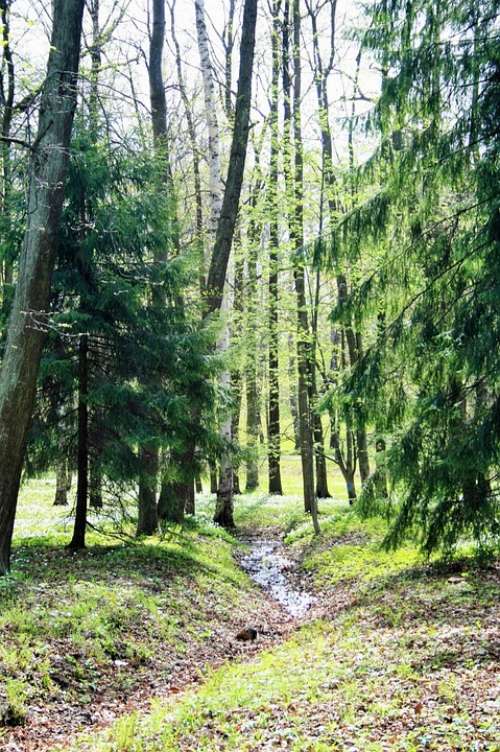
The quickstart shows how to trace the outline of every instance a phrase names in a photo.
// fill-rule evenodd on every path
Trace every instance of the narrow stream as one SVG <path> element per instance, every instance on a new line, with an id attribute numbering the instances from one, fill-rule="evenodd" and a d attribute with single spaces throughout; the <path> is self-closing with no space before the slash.
<path id="1" fill-rule="evenodd" d="M 282 543 L 278 540 L 262 540 L 257 543 L 253 544 L 251 550 L 241 561 L 241 566 L 257 584 L 270 594 L 270 596 L 280 603 L 287 612 L 294 618 L 299 618 L 305 615 L 313 603 L 313 597 L 308 593 L 294 587 L 285 573 L 293 568 L 294 563 L 284 555 Z"/>

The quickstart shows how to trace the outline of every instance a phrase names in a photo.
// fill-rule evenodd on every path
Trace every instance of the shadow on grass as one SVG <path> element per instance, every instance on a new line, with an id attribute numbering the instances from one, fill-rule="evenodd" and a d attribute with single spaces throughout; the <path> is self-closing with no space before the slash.
<path id="1" fill-rule="evenodd" d="M 12 575 L 14 581 L 24 578 L 32 585 L 49 582 L 55 586 L 64 582 L 90 581 L 111 584 L 117 580 L 130 579 L 134 584 L 147 586 L 151 579 L 165 583 L 179 577 L 193 580 L 198 573 L 216 574 L 218 570 L 217 564 L 201 560 L 195 540 L 180 532 L 159 541 L 155 538 L 120 543 L 112 545 L 93 541 L 86 549 L 76 552 L 69 550 L 66 545 L 67 539 L 58 537 L 25 539 L 14 546 L 12 560 Z"/>

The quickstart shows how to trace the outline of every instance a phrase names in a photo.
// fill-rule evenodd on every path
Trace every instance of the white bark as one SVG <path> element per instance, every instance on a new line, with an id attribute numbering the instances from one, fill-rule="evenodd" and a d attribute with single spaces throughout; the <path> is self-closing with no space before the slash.
<path id="1" fill-rule="evenodd" d="M 201 71 L 203 82 L 205 113 L 208 131 L 210 212 L 208 228 L 211 244 L 214 242 L 219 218 L 222 209 L 223 191 L 220 157 L 220 136 L 217 116 L 214 77 L 210 56 L 209 41 L 205 18 L 205 0 L 194 0 L 196 21 L 197 37 Z M 230 452 L 225 452 L 221 458 L 221 468 L 218 497 L 220 503 L 232 503 L 233 485 L 233 477 L 232 458 Z M 217 348 L 220 353 L 225 353 L 229 350 L 230 342 L 229 317 L 230 304 L 227 281 L 221 309 L 224 317 L 223 330 L 217 344 Z M 229 410 L 220 427 L 220 438 L 225 442 L 231 442 L 231 416 Z M 226 371 L 220 375 L 220 385 L 222 390 L 229 390 L 231 383 L 230 371 Z"/>
<path id="2" fill-rule="evenodd" d="M 209 174 L 210 207 L 209 232 L 211 241 L 214 241 L 218 221 L 222 206 L 223 192 L 220 158 L 220 139 L 216 105 L 214 76 L 210 57 L 209 42 L 205 18 L 205 5 L 204 0 L 194 0 L 196 19 L 197 38 L 204 92 L 205 114 L 208 131 Z"/>

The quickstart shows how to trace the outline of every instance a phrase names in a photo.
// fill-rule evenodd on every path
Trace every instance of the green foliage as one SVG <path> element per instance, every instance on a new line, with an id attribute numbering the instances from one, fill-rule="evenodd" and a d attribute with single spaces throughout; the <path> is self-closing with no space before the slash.
<path id="1" fill-rule="evenodd" d="M 106 141 L 95 143 L 80 122 L 74 136 L 57 266 L 54 279 L 48 346 L 43 360 L 40 379 L 40 393 L 29 450 L 28 473 L 39 472 L 54 466 L 61 454 L 68 456 L 74 465 L 76 442 L 76 403 L 78 388 L 78 349 L 81 333 L 88 334 L 90 378 L 88 400 L 90 419 L 89 436 L 91 463 L 106 486 L 106 497 L 119 501 L 134 491 L 141 468 L 136 447 L 147 444 L 157 447 L 166 457 L 173 448 L 180 453 L 196 429 L 199 461 L 214 443 L 212 411 L 215 397 L 213 377 L 219 367 L 211 351 L 213 332 L 199 327 L 199 312 L 195 303 L 186 308 L 182 297 L 193 281 L 193 262 L 189 247 L 181 255 L 172 244 L 169 202 L 159 187 L 156 158 L 145 152 L 110 146 Z"/>
<path id="2" fill-rule="evenodd" d="M 393 524 L 385 540 L 388 547 L 400 546 L 408 534 L 416 536 L 427 555 L 439 548 L 450 554 L 461 539 L 472 538 L 479 552 L 495 546 L 500 538 L 499 498 L 500 434 L 500 258 L 499 151 L 500 47 L 495 23 L 499 3 L 464 0 L 458 3 L 427 1 L 417 4 L 383 0 L 370 6 L 371 21 L 364 43 L 383 70 L 382 94 L 367 122 L 368 128 L 379 135 L 380 145 L 373 157 L 358 169 L 357 179 L 365 197 L 334 228 L 331 261 L 369 265 L 372 271 L 355 286 L 349 302 L 333 311 L 334 320 L 341 322 L 354 316 L 362 330 L 370 332 L 368 350 L 333 398 L 347 400 L 362 418 L 370 420 L 389 444 L 384 461 L 393 489 L 390 505 L 371 490 L 362 501 L 363 510 L 393 515 Z"/>

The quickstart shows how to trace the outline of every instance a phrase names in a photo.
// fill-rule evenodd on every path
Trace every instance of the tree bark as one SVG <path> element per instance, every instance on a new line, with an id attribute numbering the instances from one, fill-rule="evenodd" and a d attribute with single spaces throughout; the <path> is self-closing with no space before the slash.
<path id="1" fill-rule="evenodd" d="M 315 449 L 316 481 L 316 494 L 319 499 L 332 498 L 328 486 L 328 480 L 326 462 L 324 454 L 324 442 L 323 429 L 321 417 L 318 413 L 313 413 L 313 429 Z"/>
<path id="2" fill-rule="evenodd" d="M 221 309 L 230 254 L 233 241 L 239 205 L 247 149 L 250 120 L 251 94 L 257 11 L 257 0 L 245 0 L 240 51 L 240 60 L 239 75 L 230 158 L 221 211 L 217 224 L 215 240 L 207 281 L 206 316 L 216 313 Z M 221 482 L 219 486 L 214 521 L 226 527 L 233 527 L 233 501 L 232 464 L 223 462 L 221 470 Z M 199 5 L 201 0 L 195 0 L 195 4 Z"/>
<path id="3" fill-rule="evenodd" d="M 215 93 L 215 85 L 209 49 L 209 40 L 206 26 L 204 0 L 195 0 L 195 9 L 197 37 L 204 91 L 205 113 L 208 129 L 210 208 L 209 235 L 212 243 L 215 238 L 222 205 L 223 190 L 220 161 L 220 140 L 217 116 Z M 219 431 L 221 439 L 227 446 L 221 458 L 221 472 L 218 491 L 224 498 L 228 495 L 232 496 L 233 490 L 233 471 L 231 454 L 229 448 L 231 440 L 232 426 L 231 416 L 228 414 L 223 417 Z M 217 349 L 223 353 L 228 351 L 230 342 L 229 324 L 226 320 L 223 325 L 224 329 L 217 344 Z M 231 376 L 227 371 L 220 375 L 220 384 L 222 388 L 230 389 Z M 224 300 L 222 305 L 227 313 L 229 310 L 227 285 L 223 292 Z M 227 484 L 227 488 L 221 488 L 222 484 Z"/>
<path id="4" fill-rule="evenodd" d="M 258 379 L 257 308 L 257 268 L 260 228 L 255 219 L 255 214 L 252 213 L 247 234 L 249 248 L 247 254 L 246 311 L 246 333 L 245 342 L 246 348 L 245 357 L 246 412 L 247 455 L 246 466 L 246 491 L 251 492 L 257 489 L 259 482 L 258 447 L 259 442 L 260 426 Z M 262 186 L 259 164 L 259 155 L 256 151 L 255 155 L 257 175 L 250 192 L 252 197 L 251 205 L 254 209 Z"/>
<path id="5" fill-rule="evenodd" d="M 55 257 L 55 248 L 64 194 L 64 185 L 76 98 L 76 77 L 79 62 L 81 31 L 84 0 L 53 0 L 53 25 L 46 80 L 43 89 L 37 137 L 32 150 L 29 168 L 30 180 L 27 203 L 27 225 L 20 259 L 18 280 L 7 331 L 7 343 L 0 376 L 0 496 L 0 575 L 9 569 L 11 544 L 19 486 L 28 430 L 34 405 L 36 382 L 44 339 L 43 320 L 48 308 L 51 278 Z"/>
<path id="6" fill-rule="evenodd" d="M 203 221 L 203 208 L 200 165 L 200 155 L 197 142 L 195 124 L 191 104 L 186 87 L 183 73 L 181 52 L 175 29 L 175 0 L 170 5 L 171 21 L 171 31 L 175 52 L 177 74 L 179 89 L 184 108 L 193 161 L 193 174 L 195 205 L 196 209 L 195 214 L 196 240 L 199 262 L 199 283 L 200 293 L 203 294 L 205 287 L 205 267 Z"/>
<path id="7" fill-rule="evenodd" d="M 66 506 L 68 503 L 68 461 L 63 451 L 61 453 L 58 459 L 56 470 L 56 491 L 54 501 L 54 506 Z"/>
<path id="8" fill-rule="evenodd" d="M 102 509 L 103 505 L 102 486 L 102 475 L 98 460 L 91 453 L 90 456 L 89 479 L 89 505 L 91 509 L 96 510 Z"/>
<path id="9" fill-rule="evenodd" d="M 298 417 L 297 382 L 295 351 L 296 349 L 293 336 L 290 332 L 288 335 L 288 376 L 289 398 L 290 410 L 292 419 L 294 440 L 294 446 L 295 450 L 300 450 L 300 433 Z"/>
<path id="10" fill-rule="evenodd" d="M 221 309 L 224 286 L 237 218 L 247 150 L 250 121 L 251 96 L 257 10 L 257 0 L 245 0 L 240 51 L 240 60 L 238 86 L 236 101 L 233 132 L 228 171 L 223 199 L 207 281 L 207 293 L 206 314 L 210 315 Z"/>
<path id="11" fill-rule="evenodd" d="M 7 86 L 5 90 L 4 75 L 0 81 L 0 90 L 2 110 L 1 127 L 2 142 L 1 146 L 2 166 L 1 211 L 5 221 L 5 237 L 9 235 L 10 198 L 12 177 L 11 172 L 11 145 L 9 140 L 13 114 L 15 91 L 15 71 L 12 51 L 10 45 L 10 0 L 0 0 L 0 14 L 2 25 L 3 58 L 2 63 L 2 71 L 7 70 Z M 7 255 L 3 262 L 2 298 L 0 310 L 7 318 L 12 300 L 12 294 L 11 290 L 13 279 L 12 259 Z"/>
<path id="12" fill-rule="evenodd" d="M 217 466 L 217 462 L 213 461 L 209 463 L 210 481 L 210 494 L 216 494 L 218 489 Z"/>
<path id="13" fill-rule="evenodd" d="M 314 485 L 314 464 L 313 441 L 309 395 L 310 354 L 309 349 L 309 328 L 305 289 L 305 271 L 301 256 L 304 243 L 303 214 L 303 156 L 301 122 L 301 106 L 300 9 L 300 0 L 293 0 L 293 115 L 294 155 L 293 186 L 294 206 L 290 222 L 290 234 L 295 253 L 294 278 L 297 312 L 297 346 L 299 427 L 305 511 L 311 514 L 315 533 L 319 533 L 319 526 L 317 514 L 317 502 Z M 283 60 L 285 111 L 285 122 L 290 121 L 290 83 L 288 67 L 289 52 L 288 29 L 289 3 L 285 2 L 285 9 Z M 291 169 L 289 168 L 289 180 L 291 181 Z M 285 151 L 288 146 L 285 141 Z"/>
<path id="14" fill-rule="evenodd" d="M 178 524 L 183 523 L 188 504 L 186 496 L 186 488 L 184 483 L 162 481 L 161 488 L 158 504 L 158 516 L 160 520 Z"/>
<path id="15" fill-rule="evenodd" d="M 79 550 L 85 548 L 85 539 L 87 520 L 88 486 L 89 453 L 88 436 L 88 335 L 83 333 L 80 337 L 79 349 L 78 388 L 78 440 L 77 463 L 77 488 L 76 509 L 72 539 L 67 547 L 73 550 Z"/>
<path id="16" fill-rule="evenodd" d="M 157 482 L 159 462 L 157 446 L 142 445 L 139 450 L 139 457 L 141 468 L 140 472 L 139 495 L 138 511 L 137 536 L 144 535 L 152 535 L 157 531 L 158 525 L 158 515 L 156 499 L 157 493 Z"/>
<path id="17" fill-rule="evenodd" d="M 278 139 L 278 104 L 280 63 L 278 45 L 280 0 L 273 0 L 272 11 L 273 16 L 272 31 L 272 63 L 271 106 L 270 110 L 271 132 L 270 171 L 268 188 L 269 194 L 269 275 L 268 290 L 269 312 L 268 316 L 269 330 L 269 346 L 268 363 L 269 385 L 268 450 L 268 485 L 270 494 L 282 495 L 281 464 L 280 390 L 279 385 L 279 319 L 278 315 L 279 297 L 278 271 L 279 261 L 278 183 L 278 160 L 279 156 Z"/>

